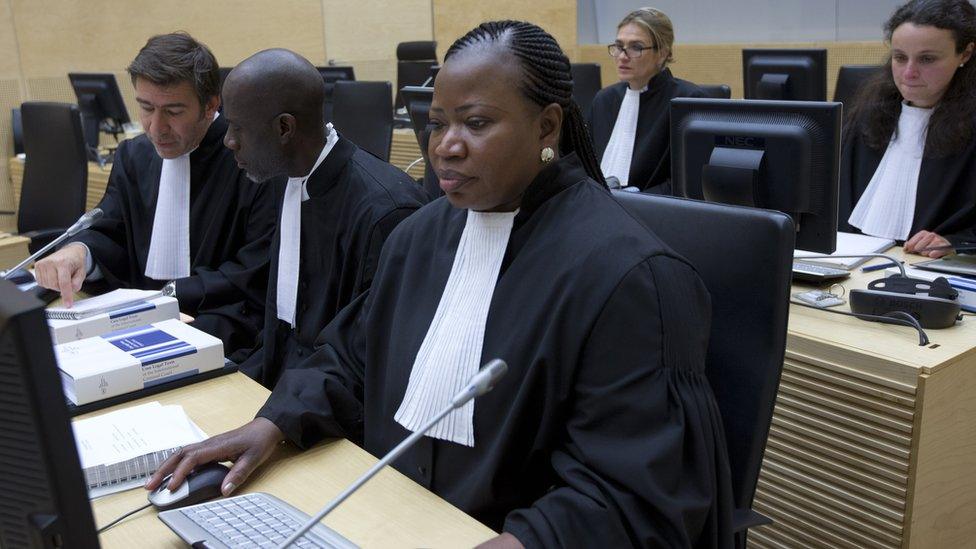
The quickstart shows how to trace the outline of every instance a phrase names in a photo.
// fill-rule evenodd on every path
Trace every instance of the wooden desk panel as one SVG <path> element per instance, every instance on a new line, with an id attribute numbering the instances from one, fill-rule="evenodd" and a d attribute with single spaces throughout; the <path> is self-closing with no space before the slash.
<path id="1" fill-rule="evenodd" d="M 29 255 L 28 246 L 30 239 L 25 237 L 0 232 L 0 270 L 8 269 L 18 263 Z"/>
<path id="2" fill-rule="evenodd" d="M 775 520 L 775 524 L 749 531 L 751 547 L 953 547 L 971 545 L 976 536 L 976 406 L 976 321 L 969 317 L 949 330 L 926 330 L 932 344 L 920 348 L 914 329 L 880 324 L 792 305 L 785 364 L 754 507 Z M 862 274 L 859 270 L 843 283 L 846 288 L 864 288 L 869 281 L 882 276 L 881 272 Z M 796 286 L 793 291 L 807 290 L 807 286 Z M 907 256 L 910 261 L 923 260 L 917 256 Z"/>
<path id="3" fill-rule="evenodd" d="M 362 547 L 450 547 L 473 546 L 494 536 L 494 532 L 388 466 L 326 519 L 325 523 Z M 348 441 L 338 440 L 319 445 L 302 453 L 284 443 L 272 458 L 254 474 L 238 493 L 260 491 L 271 493 L 310 514 L 314 513 L 376 462 L 374 457 Z M 250 421 L 268 396 L 268 391 L 242 374 L 236 373 L 130 403 L 124 407 L 155 400 L 165 404 L 181 404 L 196 424 L 210 435 L 215 435 Z M 101 547 L 186 547 L 157 517 L 155 511 L 145 510 L 100 535 Z M 145 503 L 146 493 L 142 490 L 131 490 L 95 500 L 93 506 L 97 524 L 104 524 L 118 516 Z M 120 408 L 116 407 L 95 413 L 102 413 Z"/>

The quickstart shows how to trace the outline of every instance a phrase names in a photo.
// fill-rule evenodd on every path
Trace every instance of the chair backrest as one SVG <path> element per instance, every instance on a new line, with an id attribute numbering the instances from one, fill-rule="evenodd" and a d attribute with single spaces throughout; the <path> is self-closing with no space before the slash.
<path id="1" fill-rule="evenodd" d="M 884 68 L 882 65 L 846 65 L 839 68 L 835 91 L 833 100 L 844 104 L 846 113 L 849 102 L 853 100 L 861 86 L 874 75 Z"/>
<path id="2" fill-rule="evenodd" d="M 14 154 L 21 154 L 24 152 L 23 143 L 23 130 L 21 113 L 19 108 L 13 108 L 11 111 L 11 120 L 13 136 Z"/>
<path id="3" fill-rule="evenodd" d="M 717 84 L 713 85 L 705 84 L 698 84 L 698 86 L 705 94 L 706 98 L 721 99 L 731 99 L 731 87 L 725 84 Z"/>
<path id="4" fill-rule="evenodd" d="M 436 41 L 408 41 L 399 43 L 396 50 L 397 61 L 436 60 Z"/>
<path id="5" fill-rule="evenodd" d="M 390 82 L 366 81 L 336 81 L 333 94 L 333 123 L 338 132 L 361 148 L 384 160 L 389 162 L 393 127 L 392 86 Z"/>
<path id="6" fill-rule="evenodd" d="M 75 105 L 63 103 L 35 102 L 22 103 L 21 111 L 26 159 L 18 212 L 18 231 L 22 233 L 35 230 L 68 227 L 84 213 L 87 188 L 87 152 L 79 109 Z"/>
<path id="7" fill-rule="evenodd" d="M 571 63 L 571 73 L 573 80 L 573 97 L 583 112 L 584 116 L 588 116 L 594 98 L 597 93 L 602 88 L 601 73 L 600 65 L 595 63 Z"/>
<path id="8" fill-rule="evenodd" d="M 673 250 L 687 259 L 695 268 L 711 294 L 712 318 L 706 372 L 721 412 L 728 446 L 736 509 L 747 509 L 751 506 L 758 478 L 784 360 L 794 240 L 794 224 L 788 215 L 778 212 L 655 195 L 614 191 L 616 198 Z"/>

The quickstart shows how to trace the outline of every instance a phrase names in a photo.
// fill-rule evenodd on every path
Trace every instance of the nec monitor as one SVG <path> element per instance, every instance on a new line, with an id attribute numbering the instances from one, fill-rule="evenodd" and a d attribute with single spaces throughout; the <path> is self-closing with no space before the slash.
<path id="1" fill-rule="evenodd" d="M 83 128 L 86 142 L 89 147 L 97 148 L 99 144 L 99 130 L 113 135 L 117 142 L 119 134 L 124 132 L 123 125 L 130 121 L 122 96 L 114 74 L 110 73 L 69 73 L 69 78 L 75 93 L 82 116 Z"/>
<path id="2" fill-rule="evenodd" d="M 827 85 L 827 54 L 825 49 L 742 49 L 742 55 L 745 99 L 825 101 Z"/>
<path id="3" fill-rule="evenodd" d="M 677 196 L 730 204 L 778 210 L 791 215 L 797 228 L 796 248 L 824 253 L 833 253 L 836 246 L 841 117 L 840 103 L 679 98 L 671 101 L 672 191 Z"/>
<path id="4" fill-rule="evenodd" d="M 0 548 L 53 548 L 57 547 L 98 548 L 93 517 L 66 406 L 44 311 L 44 304 L 22 292 L 11 282 L 0 279 L 0 418 L 0 517 Z"/>

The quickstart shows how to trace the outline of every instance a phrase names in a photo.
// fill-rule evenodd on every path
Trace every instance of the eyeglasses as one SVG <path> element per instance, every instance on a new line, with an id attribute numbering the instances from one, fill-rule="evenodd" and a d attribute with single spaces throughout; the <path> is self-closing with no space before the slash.
<path id="1" fill-rule="evenodd" d="M 639 58 L 645 50 L 656 50 L 657 46 L 644 46 L 636 44 L 625 47 L 619 44 L 611 44 L 607 47 L 609 55 L 613 58 L 617 58 L 621 52 L 625 52 L 628 58 Z"/>

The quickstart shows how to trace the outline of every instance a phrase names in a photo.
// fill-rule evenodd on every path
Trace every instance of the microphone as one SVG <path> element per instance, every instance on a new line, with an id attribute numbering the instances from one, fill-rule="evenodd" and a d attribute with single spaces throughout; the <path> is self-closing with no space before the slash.
<path id="1" fill-rule="evenodd" d="M 329 503 L 317 514 L 308 521 L 280 545 L 278 549 L 284 549 L 295 542 L 383 468 L 394 460 L 415 443 L 429 430 L 453 410 L 461 407 L 469 401 L 490 391 L 501 377 L 507 372 L 507 364 L 502 360 L 497 358 L 490 361 L 476 374 L 472 377 L 466 386 L 453 397 L 451 403 L 442 410 L 419 430 L 410 435 L 388 453 L 370 469 Z"/>
<path id="2" fill-rule="evenodd" d="M 100 208 L 94 208 L 84 214 L 62 234 L 40 249 L 13 267 L 2 273 L 2 279 L 9 279 L 19 269 L 32 262 L 43 255 L 66 239 L 74 236 L 81 231 L 90 227 L 93 223 L 105 214 Z"/>

